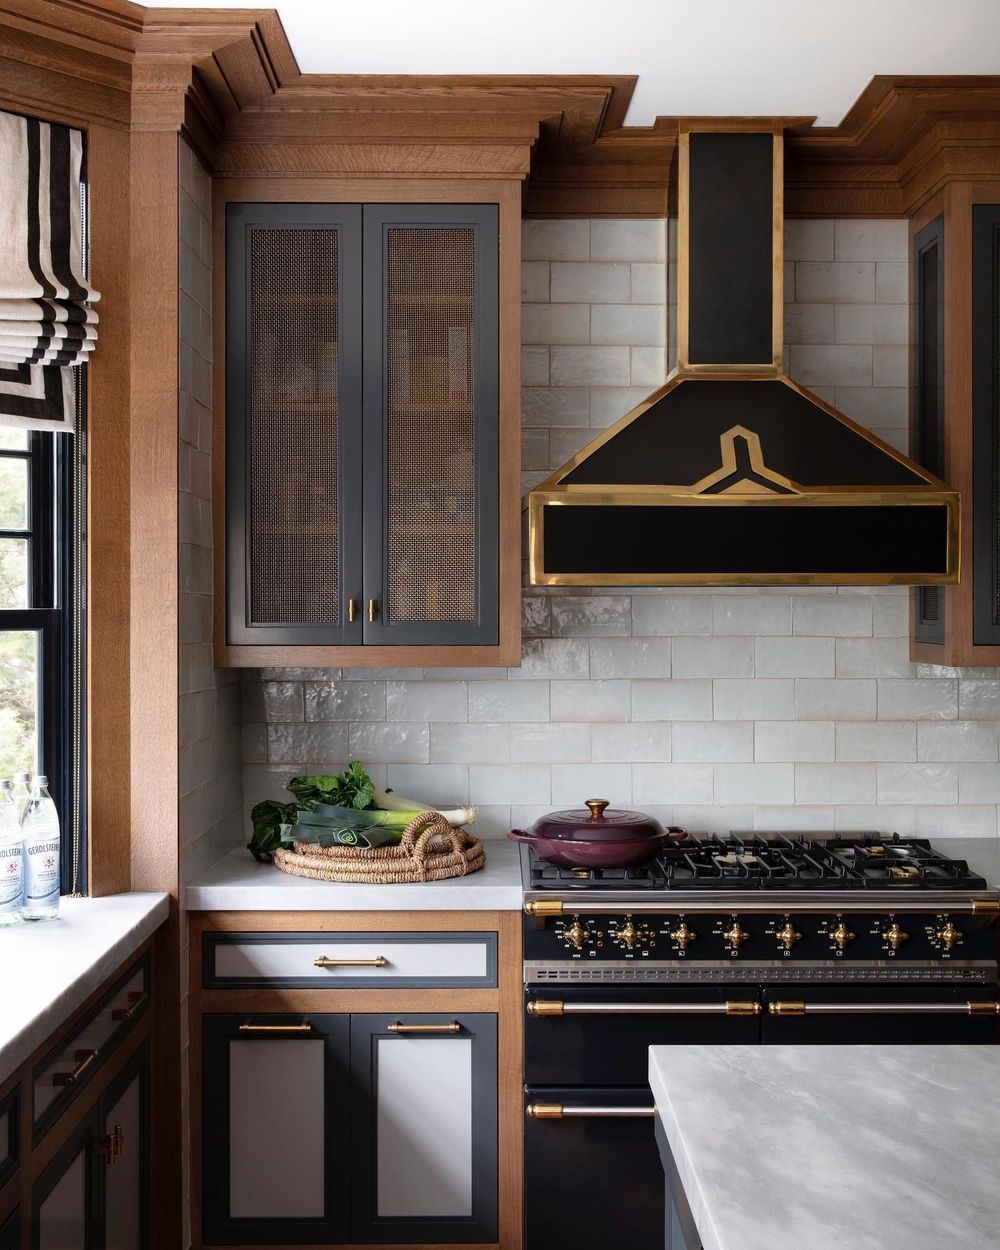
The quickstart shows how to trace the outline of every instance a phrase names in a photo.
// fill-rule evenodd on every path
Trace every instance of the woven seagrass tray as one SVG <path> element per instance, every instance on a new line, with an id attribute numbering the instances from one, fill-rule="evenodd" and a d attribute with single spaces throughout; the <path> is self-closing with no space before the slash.
<path id="1" fill-rule="evenodd" d="M 274 864 L 288 874 L 335 882 L 382 884 L 435 881 L 468 874 L 482 868 L 486 862 L 482 842 L 462 829 L 453 827 L 437 812 L 424 812 L 407 825 L 398 846 L 365 849 L 338 845 L 323 847 L 295 841 L 292 849 L 282 848 L 274 852 Z"/>

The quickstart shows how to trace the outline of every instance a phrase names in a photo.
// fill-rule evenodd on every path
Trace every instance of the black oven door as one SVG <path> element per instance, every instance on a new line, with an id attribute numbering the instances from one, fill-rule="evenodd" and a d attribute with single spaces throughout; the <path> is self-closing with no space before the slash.
<path id="1" fill-rule="evenodd" d="M 634 1088 L 531 1087 L 526 1091 L 524 1151 L 525 1177 L 525 1250 L 596 1250 L 607 1246 L 631 1250 L 663 1250 L 665 1213 L 663 1173 L 654 1137 L 654 1110 L 649 1086 Z"/>
<path id="2" fill-rule="evenodd" d="M 888 984 L 843 986 L 789 985 L 765 989 L 762 1039 L 765 1044 L 921 1044 L 994 1043 L 998 1040 L 997 993 L 992 985 L 941 986 Z"/>

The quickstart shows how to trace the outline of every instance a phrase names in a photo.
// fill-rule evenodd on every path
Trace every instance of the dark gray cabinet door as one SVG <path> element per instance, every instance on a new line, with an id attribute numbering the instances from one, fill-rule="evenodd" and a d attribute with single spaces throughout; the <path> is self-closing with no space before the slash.
<path id="1" fill-rule="evenodd" d="M 149 1047 L 147 1042 L 126 1065 L 102 1097 L 96 1116 L 96 1164 L 99 1182 L 96 1190 L 97 1206 L 95 1213 L 96 1244 L 106 1250 L 144 1250 L 149 1244 L 149 1160 L 150 1156 Z"/>
<path id="2" fill-rule="evenodd" d="M 384 204 L 364 207 L 364 579 L 366 644 L 495 644 L 498 640 L 498 210 L 496 205 Z"/>
<path id="3" fill-rule="evenodd" d="M 34 1250 L 98 1250 L 99 1245 L 94 1228 L 94 1215 L 97 1204 L 95 1193 L 97 1175 L 94 1145 L 94 1116 L 88 1116 L 77 1128 L 34 1182 L 31 1191 L 31 1244 Z"/>
<path id="4" fill-rule="evenodd" d="M 341 645 L 361 642 L 361 246 L 361 207 L 354 204 L 228 204 L 226 228 L 226 360 L 227 640 L 230 644 Z"/>
<path id="5" fill-rule="evenodd" d="M 206 1015 L 203 1019 L 203 1241 L 208 1244 L 283 1245 L 343 1243 L 350 1242 L 349 1016 L 341 1015 L 290 1016 L 271 1014 L 248 1018 L 244 1015 Z"/>
<path id="6" fill-rule="evenodd" d="M 353 1101 L 353 1242 L 378 1244 L 495 1242 L 497 1235 L 497 1017 L 490 1013 L 455 1014 L 353 1015 L 351 1021 Z"/>

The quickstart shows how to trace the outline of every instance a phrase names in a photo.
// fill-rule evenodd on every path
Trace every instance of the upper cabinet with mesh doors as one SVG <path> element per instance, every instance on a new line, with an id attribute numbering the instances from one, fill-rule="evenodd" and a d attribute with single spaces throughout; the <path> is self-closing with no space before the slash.
<path id="1" fill-rule="evenodd" d="M 519 498 L 516 349 L 519 255 L 509 265 L 500 252 L 502 205 L 495 203 L 240 203 L 225 206 L 225 435 L 216 448 L 224 454 L 225 542 L 217 557 L 217 660 L 224 665 L 507 665 L 519 662 Z"/>

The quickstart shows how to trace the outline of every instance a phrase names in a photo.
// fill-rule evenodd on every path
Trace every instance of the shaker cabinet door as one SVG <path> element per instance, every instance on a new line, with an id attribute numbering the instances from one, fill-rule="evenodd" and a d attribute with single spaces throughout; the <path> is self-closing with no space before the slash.
<path id="1" fill-rule="evenodd" d="M 91 1145 L 93 1133 L 92 1120 L 85 1120 L 34 1183 L 32 1190 L 32 1250 L 91 1250 L 95 1243 L 92 1224 L 95 1203 L 93 1199 L 94 1163 Z"/>
<path id="2" fill-rule="evenodd" d="M 290 204 L 230 204 L 227 209 L 226 272 L 226 381 L 227 641 L 232 644 L 341 645 L 361 642 L 361 271 L 361 209 L 360 205 Z"/>
<path id="3" fill-rule="evenodd" d="M 100 1242 L 105 1250 L 145 1250 L 149 1243 L 148 1207 L 149 1187 L 149 1138 L 148 1049 L 144 1047 L 116 1079 L 101 1100 L 96 1166 L 104 1168 L 103 1203 L 103 1237 Z"/>
<path id="4" fill-rule="evenodd" d="M 341 1015 L 290 1016 L 270 1014 L 259 1016 L 206 1015 L 203 1019 L 203 1242 L 210 1244 L 315 1244 L 349 1242 L 349 1149 L 349 1016 Z"/>
<path id="5" fill-rule="evenodd" d="M 495 1242 L 497 1235 L 497 1026 L 495 1014 L 454 1015 L 354 1015 L 351 1022 L 354 1099 L 354 1242 L 379 1244 Z"/>
<path id="6" fill-rule="evenodd" d="M 498 210 L 496 205 L 365 205 L 364 210 L 364 560 L 365 644 L 495 644 L 498 640 L 499 517 L 498 374 Z"/>

